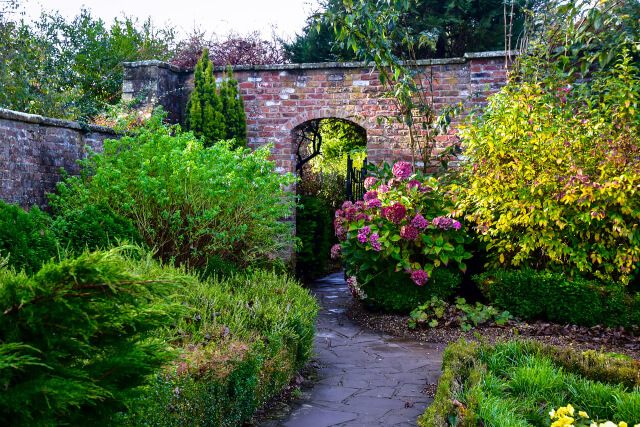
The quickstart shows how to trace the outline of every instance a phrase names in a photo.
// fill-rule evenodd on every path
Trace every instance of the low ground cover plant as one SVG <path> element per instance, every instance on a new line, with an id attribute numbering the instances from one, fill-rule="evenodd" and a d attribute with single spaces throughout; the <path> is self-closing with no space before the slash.
<path id="1" fill-rule="evenodd" d="M 418 425 L 431 427 L 448 426 L 549 426 L 559 409 L 571 404 L 589 416 L 593 422 L 603 423 L 610 421 L 632 425 L 640 423 L 639 366 L 632 361 L 613 358 L 591 351 L 584 353 L 569 349 L 562 350 L 532 341 L 514 341 L 498 343 L 494 345 L 470 343 L 460 341 L 447 348 L 443 357 L 443 375 L 440 380 L 434 403 L 419 420 Z"/>
<path id="2" fill-rule="evenodd" d="M 468 331 L 474 326 L 490 323 L 494 323 L 498 325 L 503 325 L 512 317 L 508 311 L 501 311 L 491 306 L 486 306 L 477 301 L 475 305 L 468 304 L 465 298 L 456 298 L 455 304 L 451 304 L 434 296 L 431 300 L 424 304 L 419 306 L 410 313 L 410 318 L 408 321 L 408 325 L 412 330 L 419 326 L 428 326 L 434 328 L 442 325 L 447 326 L 458 326 L 464 331 Z"/>
<path id="3" fill-rule="evenodd" d="M 181 133 L 178 127 L 170 127 L 162 123 L 162 113 L 156 112 L 146 125 L 135 133 L 117 140 L 106 140 L 102 154 L 91 153 L 83 163 L 84 171 L 82 177 L 70 177 L 58 186 L 58 194 L 52 195 L 50 203 L 57 215 L 92 204 L 108 206 L 116 214 L 131 220 L 146 245 L 157 250 L 157 255 L 162 261 L 187 265 L 191 268 L 204 268 L 209 257 L 216 255 L 227 261 L 242 267 L 278 263 L 278 252 L 293 244 L 291 225 L 279 220 L 292 212 L 294 202 L 292 194 L 284 189 L 295 180 L 292 175 L 281 175 L 273 169 L 268 146 L 254 151 L 241 148 L 234 150 L 222 141 L 206 149 L 192 133 Z"/>
<path id="4" fill-rule="evenodd" d="M 341 256 L 346 262 L 347 274 L 355 277 L 367 295 L 372 295 L 384 286 L 394 286 L 395 290 L 388 292 L 377 292 L 375 302 L 385 308 L 408 311 L 430 299 L 432 295 L 447 297 L 457 285 L 461 276 L 443 272 L 453 263 L 462 271 L 466 270 L 465 260 L 471 257 L 464 245 L 470 242 L 460 223 L 448 216 L 453 209 L 453 202 L 444 192 L 438 179 L 418 173 L 414 174 L 410 163 L 399 161 L 392 166 L 386 165 L 380 169 L 373 168 L 371 177 L 366 178 L 364 202 L 345 202 L 341 210 L 336 212 L 335 231 L 341 243 L 333 248 L 332 252 L 335 257 Z M 386 298 L 395 294 L 400 301 L 405 295 L 405 291 L 412 293 L 411 286 L 422 286 L 430 290 L 420 294 L 421 301 L 411 300 L 409 306 L 400 307 Z M 429 280 L 440 275 L 441 280 Z"/>

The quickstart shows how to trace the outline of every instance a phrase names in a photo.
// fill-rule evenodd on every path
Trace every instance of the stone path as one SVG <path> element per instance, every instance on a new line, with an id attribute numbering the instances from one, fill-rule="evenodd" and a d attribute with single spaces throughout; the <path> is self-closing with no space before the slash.
<path id="1" fill-rule="evenodd" d="M 307 387 L 298 398 L 289 404 L 288 413 L 278 420 L 264 420 L 261 427 L 390 426 L 415 426 L 418 418 L 432 401 L 423 392 L 428 383 L 436 383 L 441 374 L 441 356 L 445 346 L 394 337 L 382 333 L 361 328 L 346 317 L 344 312 L 350 303 L 351 297 L 342 273 L 336 273 L 314 283 L 311 289 L 318 299 L 322 307 L 318 316 L 315 343 L 316 350 L 317 378 L 311 388 Z"/>

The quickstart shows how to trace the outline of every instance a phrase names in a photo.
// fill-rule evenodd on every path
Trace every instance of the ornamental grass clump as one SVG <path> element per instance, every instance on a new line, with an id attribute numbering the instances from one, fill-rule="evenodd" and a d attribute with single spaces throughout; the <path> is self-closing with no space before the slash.
<path id="1" fill-rule="evenodd" d="M 387 164 L 365 180 L 364 202 L 345 202 L 337 212 L 334 222 L 336 234 L 341 243 L 332 249 L 333 256 L 342 256 L 346 261 L 348 274 L 357 278 L 365 293 L 379 305 L 391 310 L 409 311 L 434 296 L 447 297 L 459 282 L 461 276 L 448 268 L 455 264 L 462 272 L 466 271 L 464 260 L 472 257 L 463 247 L 470 241 L 458 221 L 449 217 L 453 207 L 452 201 L 443 191 L 439 181 L 435 178 L 413 173 L 411 165 L 406 162 L 397 162 L 391 167 Z M 402 302 L 403 287 L 426 287 L 410 298 Z M 384 294 L 391 298 L 390 285 L 398 289 L 393 303 L 386 297 L 375 291 L 385 289 Z M 434 281 L 434 275 L 439 278 Z"/>

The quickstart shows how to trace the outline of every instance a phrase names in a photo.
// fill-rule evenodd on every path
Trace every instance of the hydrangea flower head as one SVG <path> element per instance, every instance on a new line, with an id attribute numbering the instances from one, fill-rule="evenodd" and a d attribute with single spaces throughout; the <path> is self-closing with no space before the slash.
<path id="1" fill-rule="evenodd" d="M 373 190 L 366 192 L 363 197 L 365 202 L 367 202 L 370 200 L 375 199 L 379 196 L 378 195 L 377 191 Z"/>
<path id="2" fill-rule="evenodd" d="M 364 185 L 365 189 L 369 190 L 370 189 L 377 183 L 377 178 L 373 177 L 366 177 L 364 181 Z"/>
<path id="3" fill-rule="evenodd" d="M 381 244 L 378 242 L 379 236 L 377 233 L 373 233 L 369 238 L 369 241 L 373 249 L 377 252 L 379 252 L 381 249 Z"/>
<path id="4" fill-rule="evenodd" d="M 412 167 L 410 163 L 403 161 L 399 161 L 394 164 L 392 168 L 392 172 L 395 177 L 399 179 L 406 179 L 411 175 L 412 171 Z"/>
<path id="5" fill-rule="evenodd" d="M 421 186 L 421 182 L 415 179 L 413 180 L 408 181 L 406 185 L 407 191 L 410 191 L 415 188 L 415 189 L 419 189 Z"/>
<path id="6" fill-rule="evenodd" d="M 382 185 L 377 188 L 378 193 L 385 193 L 389 191 L 390 189 L 391 188 L 387 185 Z"/>
<path id="7" fill-rule="evenodd" d="M 406 225 L 401 228 L 400 233 L 401 236 L 404 240 L 411 241 L 415 240 L 418 236 L 418 231 L 414 226 L 410 225 Z"/>
<path id="8" fill-rule="evenodd" d="M 332 246 L 330 253 L 331 253 L 331 258 L 334 259 L 338 259 L 341 257 L 342 249 L 341 245 L 339 244 L 335 244 L 337 245 Z"/>
<path id="9" fill-rule="evenodd" d="M 422 215 L 418 214 L 411 221 L 413 226 L 419 229 L 424 230 L 429 224 L 429 223 Z"/>
<path id="10" fill-rule="evenodd" d="M 353 203 L 350 201 L 345 201 L 342 206 L 342 210 L 346 210 L 345 211 L 349 208 L 353 207 Z"/>
<path id="11" fill-rule="evenodd" d="M 366 202 L 366 209 L 379 208 L 382 206 L 381 201 L 378 199 L 372 199 Z"/>
<path id="12" fill-rule="evenodd" d="M 400 203 L 396 202 L 391 206 L 386 209 L 385 214 L 388 220 L 398 224 L 406 217 L 406 209 L 404 205 Z"/>
<path id="13" fill-rule="evenodd" d="M 429 277 L 427 273 L 423 270 L 414 270 L 411 275 L 411 279 L 419 286 L 423 285 L 428 281 Z"/>

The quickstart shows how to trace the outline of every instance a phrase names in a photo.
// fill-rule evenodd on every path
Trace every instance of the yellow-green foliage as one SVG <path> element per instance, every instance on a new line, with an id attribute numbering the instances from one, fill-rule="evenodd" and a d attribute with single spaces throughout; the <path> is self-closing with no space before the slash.
<path id="1" fill-rule="evenodd" d="M 469 159 L 463 170 L 469 186 L 461 193 L 459 208 L 475 226 L 490 252 L 489 263 L 494 268 L 530 267 L 536 269 L 559 269 L 571 275 L 584 275 L 627 283 L 640 257 L 640 199 L 637 194 L 640 178 L 637 102 L 640 97 L 640 77 L 629 57 L 623 52 L 612 69 L 597 74 L 585 83 L 579 83 L 552 67 L 541 71 L 534 68 L 540 65 L 535 59 L 525 58 L 518 77 L 492 98 L 483 116 L 475 118 L 460 131 Z"/>

